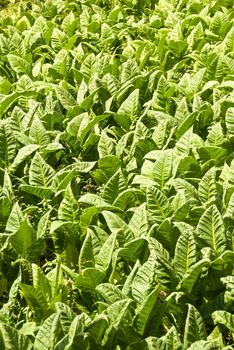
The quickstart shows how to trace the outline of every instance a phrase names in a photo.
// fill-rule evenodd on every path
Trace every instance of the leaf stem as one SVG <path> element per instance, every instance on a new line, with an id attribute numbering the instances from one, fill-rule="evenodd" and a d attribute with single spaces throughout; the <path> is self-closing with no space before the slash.
<path id="1" fill-rule="evenodd" d="M 56 257 L 57 264 L 56 269 L 56 277 L 55 284 L 54 297 L 56 297 L 57 293 L 58 295 L 59 283 L 59 277 L 61 266 L 61 258 L 60 254 L 57 254 Z"/>

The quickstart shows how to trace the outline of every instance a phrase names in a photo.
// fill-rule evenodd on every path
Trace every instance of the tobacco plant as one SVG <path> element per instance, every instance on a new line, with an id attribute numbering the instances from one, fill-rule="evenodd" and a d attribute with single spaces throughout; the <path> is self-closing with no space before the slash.
<path id="1" fill-rule="evenodd" d="M 0 348 L 8 350 L 71 350 L 75 349 L 134 350 L 232 349 L 234 342 L 234 117 L 234 12 L 232 0 L 133 0 L 79 0 L 37 0 L 29 2 L 20 1 L 15 11 L 0 16 Z"/>

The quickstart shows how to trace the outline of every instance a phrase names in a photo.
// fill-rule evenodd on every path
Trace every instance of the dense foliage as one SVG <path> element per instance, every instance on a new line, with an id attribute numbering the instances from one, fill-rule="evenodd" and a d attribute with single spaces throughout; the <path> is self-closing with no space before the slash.
<path id="1" fill-rule="evenodd" d="M 20 3 L 18 8 L 0 17 L 0 317 L 0 350 L 77 350 L 81 349 L 132 350 L 232 349 L 234 338 L 234 95 L 234 12 L 232 0 L 102 0 L 40 0 Z"/>

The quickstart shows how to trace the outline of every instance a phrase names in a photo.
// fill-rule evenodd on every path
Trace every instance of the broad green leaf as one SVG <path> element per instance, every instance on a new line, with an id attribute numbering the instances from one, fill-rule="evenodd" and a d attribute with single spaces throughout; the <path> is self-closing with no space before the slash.
<path id="1" fill-rule="evenodd" d="M 215 205 L 211 205 L 205 212 L 200 219 L 197 226 L 196 233 L 196 237 L 203 246 L 209 246 L 214 250 L 216 254 L 220 255 L 226 248 L 226 237 L 222 219 L 221 215 Z"/>
<path id="2" fill-rule="evenodd" d="M 28 75 L 31 73 L 31 65 L 28 61 L 21 57 L 14 54 L 8 54 L 7 57 L 8 60 L 12 69 L 17 73 L 20 74 L 20 73 L 24 73 Z"/>
<path id="3" fill-rule="evenodd" d="M 45 238 L 47 229 L 48 229 L 50 216 L 50 211 L 41 216 L 41 217 L 38 223 L 37 228 L 37 235 L 36 233 L 37 239 L 44 238 Z"/>
<path id="4" fill-rule="evenodd" d="M 59 320 L 61 325 L 62 331 L 66 334 L 69 330 L 71 323 L 75 317 L 76 315 L 69 306 L 64 303 L 60 302 L 56 302 L 55 306 L 58 314 L 59 314 Z"/>
<path id="5" fill-rule="evenodd" d="M 215 203 L 216 198 L 217 194 L 216 181 L 216 172 L 214 167 L 207 171 L 206 173 L 201 180 L 199 184 L 198 190 L 198 194 L 203 204 L 211 204 Z"/>
<path id="6" fill-rule="evenodd" d="M 30 185 L 35 186 L 41 186 L 48 187 L 51 185 L 53 177 L 55 173 L 54 169 L 49 165 L 44 160 L 39 153 L 36 153 L 32 160 L 29 171 L 29 181 Z"/>
<path id="7" fill-rule="evenodd" d="M 60 323 L 59 314 L 55 314 L 50 315 L 39 328 L 38 332 L 35 338 L 34 347 L 35 350 L 46 350 L 54 348 L 54 347 L 58 340 Z"/>
<path id="8" fill-rule="evenodd" d="M 147 251 L 147 243 L 145 239 L 141 238 L 136 238 L 125 244 L 124 247 L 119 249 L 118 256 L 124 257 L 123 258 L 131 261 L 135 261 L 135 259 L 139 257 L 144 253 Z"/>
<path id="9" fill-rule="evenodd" d="M 26 220 L 22 221 L 19 228 L 15 234 L 11 235 L 10 240 L 11 244 L 15 250 L 21 257 L 30 261 L 30 260 L 34 260 L 39 256 L 42 251 L 44 247 L 43 243 L 36 239 L 36 234 L 33 229 L 31 225 L 30 225 Z"/>
<path id="10" fill-rule="evenodd" d="M 136 311 L 136 315 L 134 321 L 137 329 L 139 333 L 143 336 L 146 329 L 150 321 L 150 320 L 156 311 L 156 305 L 158 301 L 158 295 L 161 289 L 161 288 L 160 284 L 147 296 L 146 300 L 141 303 L 138 307 Z"/>
<path id="11" fill-rule="evenodd" d="M 130 221 L 129 222 L 129 226 L 132 232 L 134 233 L 135 237 L 139 237 L 144 235 L 146 236 L 148 232 L 149 227 L 148 222 L 146 206 L 145 202 L 135 209 L 132 217 Z"/>
<path id="12" fill-rule="evenodd" d="M 71 348 L 76 347 L 76 349 L 81 349 L 80 344 L 82 338 L 78 336 L 84 335 L 83 334 L 87 320 L 87 316 L 83 313 L 81 314 L 76 316 L 72 322 L 68 333 L 68 338 L 69 342 L 65 348 L 67 350 L 73 349 Z M 85 343 L 84 340 L 83 343 Z"/>
<path id="13" fill-rule="evenodd" d="M 176 245 L 175 251 L 174 262 L 174 266 L 176 270 L 178 275 L 182 278 L 185 274 L 189 272 L 191 266 L 195 264 L 197 259 L 196 244 L 193 234 L 192 229 L 190 225 L 184 223 L 184 225 L 178 226 L 179 228 L 183 229 L 179 238 Z"/>
<path id="14" fill-rule="evenodd" d="M 188 303 L 188 312 L 185 325 L 184 336 L 184 343 L 185 347 L 187 347 L 196 341 L 201 340 L 205 340 L 207 336 L 204 322 L 200 314 L 196 308 L 192 305 Z"/>
<path id="15" fill-rule="evenodd" d="M 127 189 L 127 185 L 125 179 L 121 170 L 118 170 L 108 181 L 104 187 L 102 195 L 102 198 L 109 203 L 113 204 L 113 203 L 116 199 L 120 193 Z"/>
<path id="16" fill-rule="evenodd" d="M 55 87 L 57 88 L 55 88 L 58 99 L 63 107 L 68 110 L 69 109 L 76 106 L 76 101 L 72 95 L 71 96 L 70 92 L 62 87 L 58 86 Z"/>
<path id="17" fill-rule="evenodd" d="M 183 277 L 179 284 L 178 285 L 177 290 L 181 289 L 181 290 L 186 292 L 187 293 L 191 293 L 192 290 L 202 270 L 202 269 L 207 270 L 210 263 L 211 262 L 207 259 L 203 259 L 198 262 L 192 265 L 189 270 Z"/>
<path id="18" fill-rule="evenodd" d="M 104 299 L 108 304 L 113 304 L 113 303 L 122 299 L 123 299 L 123 296 L 119 288 L 116 286 L 110 283 L 102 283 L 104 284 L 99 284 L 96 288 L 96 289 L 98 292 Z"/>
<path id="19" fill-rule="evenodd" d="M 134 193 L 134 189 L 127 189 L 119 194 L 117 198 L 115 200 L 113 204 L 113 206 L 122 209 L 120 210 L 125 210 L 126 208 L 126 207 L 134 205 L 136 200 L 137 200 L 136 194 Z"/>
<path id="20" fill-rule="evenodd" d="M 95 263 L 93 246 L 92 235 L 90 231 L 91 230 L 88 230 L 84 241 L 81 248 L 79 256 L 79 266 L 81 270 L 82 270 L 89 267 L 95 267 Z"/>
<path id="21" fill-rule="evenodd" d="M 125 115 L 129 117 L 133 123 L 139 115 L 140 110 L 139 95 L 139 90 L 137 89 L 138 90 L 134 90 L 128 97 L 121 105 L 117 112 L 117 113 L 121 115 Z"/>
<path id="22" fill-rule="evenodd" d="M 227 155 L 227 151 L 225 148 L 216 146 L 208 146 L 204 147 L 200 147 L 198 151 L 199 151 L 200 158 L 204 161 L 207 161 L 211 159 L 218 165 L 224 161 Z"/>
<path id="23" fill-rule="evenodd" d="M 222 127 L 220 123 L 215 123 L 211 128 L 207 137 L 207 143 L 211 145 L 217 146 L 221 146 L 225 141 L 224 135 Z"/>
<path id="24" fill-rule="evenodd" d="M 100 270 L 106 272 L 109 267 L 111 263 L 114 252 L 114 251 L 116 244 L 116 233 L 112 233 L 105 242 L 102 246 L 98 254 L 95 259 L 96 263 L 96 267 Z"/>
<path id="25" fill-rule="evenodd" d="M 60 204 L 58 211 L 58 218 L 59 220 L 68 221 L 77 221 L 79 217 L 79 206 L 78 202 L 75 197 L 72 190 L 71 185 L 69 184 L 66 189 L 64 193 L 64 196 L 62 201 Z"/>
<path id="26" fill-rule="evenodd" d="M 26 301 L 33 313 L 36 321 L 40 322 L 41 321 L 42 321 L 46 313 L 48 305 L 46 300 L 41 290 L 40 289 L 36 289 L 32 286 L 22 283 L 21 282 L 20 287 L 20 288 Z"/>
<path id="27" fill-rule="evenodd" d="M 154 222 L 159 223 L 166 219 L 170 212 L 168 198 L 164 195 L 165 194 L 155 187 L 148 187 L 147 192 L 147 207 L 149 214 L 150 217 Z"/>
<path id="28" fill-rule="evenodd" d="M 154 162 L 153 171 L 153 176 L 154 182 L 155 180 L 158 185 L 160 190 L 162 191 L 167 181 L 170 178 L 172 169 L 172 162 L 173 156 L 171 152 L 169 151 L 165 151 L 160 154 L 159 154 L 155 163 Z"/>
<path id="29" fill-rule="evenodd" d="M 218 310 L 214 312 L 213 311 L 212 317 L 215 324 L 222 324 L 226 327 L 232 332 L 234 332 L 234 318 L 233 314 L 230 313 L 226 311 L 222 310 Z"/>
<path id="30" fill-rule="evenodd" d="M 18 153 L 17 154 L 12 163 L 11 163 L 9 168 L 10 172 L 14 173 L 18 166 L 23 162 L 33 153 L 39 149 L 40 147 L 39 145 L 31 144 L 32 145 L 27 145 L 19 149 Z"/>
<path id="31" fill-rule="evenodd" d="M 225 119 L 226 125 L 228 132 L 231 136 L 234 135 L 234 124 L 233 119 L 234 111 L 234 107 L 230 107 L 226 112 L 226 113 Z"/>
<path id="32" fill-rule="evenodd" d="M 117 239 L 120 243 L 121 244 L 129 242 L 130 240 L 134 238 L 134 236 L 132 232 L 125 221 L 123 220 L 117 215 L 116 214 L 109 211 L 103 211 L 102 214 L 104 217 L 108 227 L 111 232 L 112 233 L 117 235 Z"/>
<path id="33" fill-rule="evenodd" d="M 26 336 L 22 334 L 16 329 L 11 326 L 1 322 L 0 325 L 0 343 L 5 348 L 3 349 L 12 350 L 29 350 L 33 349 L 33 345 L 29 338 L 29 337 Z"/>
<path id="34" fill-rule="evenodd" d="M 27 193 L 31 194 L 42 199 L 47 199 L 51 197 L 54 193 L 54 191 L 50 188 L 43 186 L 33 185 L 35 186 L 25 185 L 20 185 L 20 190 Z"/>
<path id="35" fill-rule="evenodd" d="M 80 273 L 77 277 L 75 283 L 78 289 L 80 289 L 89 292 L 94 292 L 95 288 L 101 283 L 103 282 L 104 276 L 103 272 L 97 269 L 93 268 L 87 268 L 80 272 Z"/>
<path id="36" fill-rule="evenodd" d="M 155 283 L 156 267 L 157 265 L 155 257 L 151 254 L 148 259 L 143 265 L 139 267 L 133 279 L 131 288 L 131 292 L 134 299 L 138 302 L 143 302 L 148 295 L 152 292 Z"/>
<path id="37" fill-rule="evenodd" d="M 29 135 L 32 139 L 34 143 L 39 145 L 43 147 L 44 145 L 44 147 L 48 145 L 50 141 L 50 138 L 48 134 L 46 129 L 43 124 L 39 118 L 35 118 L 30 128 Z"/>
<path id="38" fill-rule="evenodd" d="M 19 230 L 21 225 L 24 220 L 24 216 L 18 203 L 19 202 L 15 203 L 8 218 L 8 219 L 6 226 L 6 230 L 5 228 L 6 233 L 15 233 Z"/>
<path id="39" fill-rule="evenodd" d="M 14 134 L 9 124 L 4 120 L 5 121 L 0 121 L 0 166 L 3 167 L 7 167 L 10 165 L 14 158 L 16 154 L 16 141 L 14 137 Z"/>
<path id="40" fill-rule="evenodd" d="M 96 206 L 98 208 L 106 208 L 110 207 L 109 203 L 102 199 L 102 197 L 98 195 L 91 193 L 87 193 L 80 197 L 78 201 L 79 203 L 83 203 Z"/>
<path id="41" fill-rule="evenodd" d="M 37 265 L 36 264 L 32 264 L 33 285 L 33 286 L 36 290 L 39 289 L 42 291 L 43 296 L 46 300 L 50 301 L 51 297 L 52 297 L 51 293 L 51 289 L 48 280 L 44 274 L 42 269 Z"/>
<path id="42" fill-rule="evenodd" d="M 109 137 L 108 137 L 104 131 L 102 131 L 101 136 L 99 141 L 98 146 L 99 157 L 101 158 L 109 155 L 114 154 L 115 148 L 115 146 L 113 140 Z"/>

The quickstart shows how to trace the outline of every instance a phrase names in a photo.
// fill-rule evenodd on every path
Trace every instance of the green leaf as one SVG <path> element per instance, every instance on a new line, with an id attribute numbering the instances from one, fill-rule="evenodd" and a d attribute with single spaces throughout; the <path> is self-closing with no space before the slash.
<path id="1" fill-rule="evenodd" d="M 151 319 L 156 311 L 156 305 L 158 301 L 158 295 L 161 289 L 161 285 L 158 285 L 147 297 L 138 307 L 136 311 L 136 315 L 134 319 L 136 329 L 142 337 Z"/>
<path id="2" fill-rule="evenodd" d="M 206 173 L 201 180 L 199 184 L 198 190 L 198 194 L 203 204 L 214 204 L 216 199 L 217 194 L 216 181 L 216 171 L 214 167 L 207 171 Z"/>
<path id="3" fill-rule="evenodd" d="M 154 255 L 150 255 L 148 259 L 143 265 L 139 267 L 133 279 L 131 289 L 132 295 L 134 299 L 138 302 L 143 302 L 146 298 L 151 292 L 153 288 L 155 275 L 156 273 L 156 269 L 157 263 Z"/>
<path id="4" fill-rule="evenodd" d="M 221 324 L 228 328 L 233 334 L 234 330 L 234 315 L 226 311 L 222 310 L 218 310 L 212 313 L 212 319 L 213 317 L 214 324 Z"/>
<path id="5" fill-rule="evenodd" d="M 26 336 L 22 334 L 16 329 L 2 322 L 0 324 L 0 345 L 1 343 L 4 348 L 2 349 L 11 350 L 29 350 L 33 349 L 33 345 L 29 338 L 29 337 Z"/>
<path id="6" fill-rule="evenodd" d="M 233 119 L 234 111 L 234 107 L 231 107 L 227 109 L 225 119 L 227 129 L 228 133 L 232 136 L 234 135 L 234 124 Z"/>
<path id="7" fill-rule="evenodd" d="M 207 336 L 204 322 L 200 314 L 196 308 L 192 305 L 188 303 L 188 312 L 185 325 L 184 336 L 184 345 L 186 348 L 190 345 L 196 341 L 201 340 L 205 340 Z"/>
<path id="8" fill-rule="evenodd" d="M 110 305 L 114 303 L 123 299 L 123 296 L 119 288 L 116 286 L 110 283 L 102 283 L 104 284 L 99 284 L 96 288 L 96 289 L 101 296 L 103 297 L 106 302 Z"/>
<path id="9" fill-rule="evenodd" d="M 15 140 L 13 132 L 9 124 L 4 120 L 5 121 L 0 121 L 0 166 L 3 167 L 7 167 L 10 165 L 14 158 L 16 154 L 16 140 Z"/>
<path id="10" fill-rule="evenodd" d="M 30 260 L 34 260 L 35 258 L 39 256 L 44 246 L 43 246 L 42 242 L 36 240 L 36 234 L 33 229 L 31 225 L 25 220 L 23 221 L 22 221 L 19 228 L 17 232 L 10 236 L 10 240 L 11 244 L 15 250 L 21 257 L 30 261 Z"/>
<path id="11" fill-rule="evenodd" d="M 37 239 L 44 238 L 45 238 L 47 229 L 48 229 L 50 216 L 50 211 L 41 216 L 37 226 L 37 235 L 36 233 Z"/>
<path id="12" fill-rule="evenodd" d="M 51 288 L 48 280 L 44 274 L 42 269 L 37 265 L 36 264 L 32 264 L 32 270 L 33 282 L 33 286 L 35 289 L 36 290 L 40 289 L 42 293 L 45 300 L 50 301 L 52 297 Z"/>
<path id="13" fill-rule="evenodd" d="M 207 259 L 203 259 L 201 260 L 190 267 L 189 271 L 185 274 L 180 282 L 177 287 L 177 290 L 181 290 L 180 289 L 186 292 L 187 293 L 191 293 L 192 290 L 202 270 L 202 269 L 207 270 L 210 263 L 211 262 Z"/>
<path id="14" fill-rule="evenodd" d="M 48 305 L 46 300 L 41 290 L 40 289 L 36 289 L 32 286 L 21 283 L 20 285 L 20 289 L 22 290 L 23 295 L 25 298 L 28 304 L 34 315 L 36 321 L 40 322 L 44 317 L 47 311 Z"/>
<path id="15" fill-rule="evenodd" d="M 19 149 L 18 153 L 17 154 L 12 163 L 11 163 L 9 168 L 10 172 L 14 173 L 19 165 L 26 160 L 29 156 L 40 148 L 40 146 L 39 145 L 31 144 L 29 145 L 27 145 Z"/>
<path id="16" fill-rule="evenodd" d="M 138 117 L 140 112 L 139 93 L 139 89 L 137 89 L 133 91 L 121 105 L 117 112 L 120 115 L 124 115 L 128 116 L 131 120 L 132 122 L 136 121 L 137 117 Z"/>
<path id="17" fill-rule="evenodd" d="M 87 268 L 80 272 L 80 273 L 77 277 L 75 283 L 78 289 L 85 290 L 83 291 L 90 292 L 94 292 L 95 288 L 103 281 L 104 277 L 104 276 L 103 272 L 95 268 Z"/>
<path id="18" fill-rule="evenodd" d="M 27 193 L 31 194 L 42 199 L 47 199 L 51 197 L 54 193 L 54 191 L 53 190 L 49 188 L 44 186 L 40 186 L 20 185 L 20 190 Z"/>
<path id="19" fill-rule="evenodd" d="M 71 348 L 76 347 L 76 349 L 81 349 L 80 344 L 83 337 L 81 338 L 80 336 L 83 335 L 85 327 L 85 325 L 87 317 L 84 313 L 81 314 L 76 316 L 72 322 L 70 327 L 69 330 L 68 337 L 69 341 L 65 349 L 68 350 L 73 349 Z"/>
<path id="20" fill-rule="evenodd" d="M 122 209 L 120 210 L 125 210 L 126 208 L 126 207 L 134 205 L 137 198 L 135 194 L 134 189 L 128 189 L 119 194 L 115 201 L 114 200 L 113 206 Z"/>
<path id="21" fill-rule="evenodd" d="M 166 183 L 169 179 L 171 175 L 172 169 L 172 162 L 173 156 L 169 149 L 168 151 L 166 151 L 160 152 L 155 163 L 154 162 L 153 171 L 153 179 L 158 185 L 160 190 L 162 191 Z"/>
<path id="22" fill-rule="evenodd" d="M 24 216 L 18 203 L 19 202 L 15 203 L 8 218 L 5 231 L 8 233 L 17 233 L 20 228 L 21 224 L 24 220 Z"/>
<path id="23" fill-rule="evenodd" d="M 192 231 L 192 227 L 189 225 L 184 223 L 182 227 L 183 229 L 179 238 L 176 244 L 174 260 L 174 266 L 176 270 L 178 275 L 182 278 L 185 274 L 189 272 L 190 268 L 191 267 L 195 264 L 197 259 L 196 244 Z M 178 224 L 179 228 L 181 227 Z"/>
<path id="24" fill-rule="evenodd" d="M 66 334 L 69 330 L 71 323 L 75 317 L 76 315 L 69 306 L 61 302 L 56 302 L 55 306 L 58 314 L 59 314 L 59 320 L 61 325 L 62 331 Z"/>
<path id="25" fill-rule="evenodd" d="M 79 265 L 81 270 L 82 270 L 89 267 L 95 267 L 95 263 L 93 245 L 92 234 L 90 230 L 88 228 L 86 236 L 81 248 L 79 256 Z"/>
<path id="26" fill-rule="evenodd" d="M 117 158 L 119 157 L 108 155 L 110 156 L 106 156 L 100 159 L 99 158 L 98 165 L 99 169 L 100 169 L 104 172 L 107 177 L 111 177 L 120 167 L 121 163 L 121 159 Z"/>
<path id="27" fill-rule="evenodd" d="M 74 196 L 71 186 L 69 183 L 64 193 L 64 197 L 61 203 L 60 204 L 58 211 L 58 218 L 59 220 L 68 221 L 72 221 L 74 222 L 78 220 L 79 214 L 79 206 L 78 202 Z"/>
<path id="28" fill-rule="evenodd" d="M 106 201 L 111 204 L 115 201 L 119 194 L 123 192 L 123 191 L 127 189 L 127 185 L 125 179 L 121 170 L 119 169 L 108 181 L 104 187 L 102 195 L 102 198 Z"/>
<path id="29" fill-rule="evenodd" d="M 29 173 L 29 181 L 30 185 L 35 186 L 49 187 L 51 185 L 55 172 L 53 168 L 45 162 L 45 161 L 38 152 L 37 152 L 33 158 L 30 166 Z"/>
<path id="30" fill-rule="evenodd" d="M 123 220 L 117 215 L 109 211 L 103 211 L 102 214 L 104 217 L 108 227 L 112 233 L 117 235 L 117 239 L 120 243 L 121 244 L 129 242 L 130 240 L 134 238 L 133 234 L 125 221 Z"/>
<path id="31" fill-rule="evenodd" d="M 63 107 L 68 110 L 69 109 L 76 106 L 77 105 L 76 101 L 72 95 L 71 96 L 70 92 L 62 87 L 58 86 L 56 86 L 55 89 L 57 96 L 58 99 Z"/>
<path id="32" fill-rule="evenodd" d="M 119 249 L 118 257 L 119 256 L 120 256 L 128 260 L 133 261 L 140 256 L 141 256 L 142 252 L 146 252 L 147 247 L 147 243 L 145 239 L 141 238 L 136 238 L 125 244 L 124 247 Z"/>
<path id="33" fill-rule="evenodd" d="M 165 194 L 155 187 L 152 187 L 152 186 L 147 188 L 147 207 L 150 217 L 154 222 L 159 223 L 163 221 L 163 220 L 167 218 L 170 212 L 169 207 L 169 203 L 167 197 L 164 195 Z"/>
<path id="34" fill-rule="evenodd" d="M 138 207 L 135 209 L 132 217 L 130 221 L 129 222 L 129 227 L 136 237 L 146 236 L 149 228 L 148 221 L 146 206 L 145 202 Z"/>
<path id="35" fill-rule="evenodd" d="M 30 75 L 31 71 L 31 65 L 28 61 L 21 57 L 14 54 L 8 54 L 7 57 L 8 60 L 12 69 L 17 73 L 24 73 L 28 75 Z"/>
<path id="36" fill-rule="evenodd" d="M 104 131 L 102 131 L 100 139 L 98 145 L 98 149 L 99 157 L 102 158 L 115 153 L 115 146 L 113 140 L 109 137 L 108 137 Z"/>
<path id="37" fill-rule="evenodd" d="M 35 338 L 34 347 L 35 350 L 44 350 L 53 349 L 59 338 L 59 331 L 60 323 L 59 314 L 52 314 L 47 318 L 41 326 L 40 326 Z"/>
<path id="38" fill-rule="evenodd" d="M 43 147 L 44 145 L 44 147 L 48 145 L 50 141 L 50 138 L 48 134 L 47 135 L 47 131 L 43 124 L 39 118 L 34 118 L 34 120 L 30 128 L 29 135 L 31 139 L 32 139 L 34 143 L 39 145 Z"/>
<path id="39" fill-rule="evenodd" d="M 80 203 L 85 203 L 87 204 L 96 206 L 98 208 L 106 208 L 110 207 L 109 203 L 108 203 L 105 201 L 98 195 L 91 193 L 87 193 L 80 197 L 78 201 Z"/>
<path id="40" fill-rule="evenodd" d="M 219 165 L 221 163 L 225 160 L 227 155 L 227 151 L 225 148 L 214 146 L 208 146 L 204 147 L 200 147 L 198 151 L 200 156 L 202 160 L 207 161 L 211 159 L 214 160 L 215 164 Z"/>
<path id="41" fill-rule="evenodd" d="M 111 263 L 114 252 L 114 251 L 116 244 L 116 233 L 112 233 L 105 242 L 102 246 L 100 250 L 98 255 L 95 258 L 96 264 L 95 264 L 98 269 L 102 271 L 106 272 L 109 267 Z"/>
<path id="42" fill-rule="evenodd" d="M 214 250 L 216 254 L 220 255 L 226 248 L 226 237 L 222 219 L 221 215 L 215 205 L 211 205 L 205 212 L 200 219 L 197 226 L 196 233 L 196 237 L 199 241 L 204 247 L 210 247 Z"/>
<path id="43" fill-rule="evenodd" d="M 28 97 L 36 95 L 37 94 L 33 91 L 24 91 L 22 92 L 13 92 L 13 93 L 3 97 L 0 101 L 0 118 L 2 118 L 3 114 L 7 112 L 7 111 L 13 103 L 17 101 L 20 97 Z"/>

